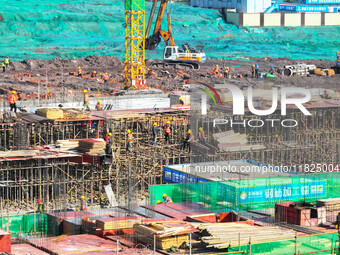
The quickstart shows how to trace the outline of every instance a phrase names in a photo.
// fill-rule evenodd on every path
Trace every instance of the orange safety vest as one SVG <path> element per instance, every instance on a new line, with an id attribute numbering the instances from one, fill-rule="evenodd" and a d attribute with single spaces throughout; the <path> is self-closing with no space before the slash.
<path id="1" fill-rule="evenodd" d="M 108 80 L 109 79 L 108 75 L 105 75 L 104 78 L 104 80 Z"/>
<path id="2" fill-rule="evenodd" d="M 90 95 L 86 94 L 84 96 L 84 102 L 88 104 L 89 102 L 89 96 Z"/>
<path id="3" fill-rule="evenodd" d="M 171 130 L 169 126 L 165 126 L 165 132 L 169 134 L 171 133 Z"/>
<path id="4" fill-rule="evenodd" d="M 215 73 L 218 73 L 220 71 L 219 68 L 216 67 L 214 70 Z"/>
<path id="5" fill-rule="evenodd" d="M 201 131 L 199 133 L 199 140 L 202 140 L 204 137 L 204 133 L 205 132 Z"/>
<path id="6" fill-rule="evenodd" d="M 168 195 L 165 200 L 164 198 L 164 204 L 171 204 L 174 202 L 172 200 Z"/>
<path id="7" fill-rule="evenodd" d="M 255 72 L 255 67 L 252 66 L 251 68 L 251 72 Z"/>
<path id="8" fill-rule="evenodd" d="M 130 134 L 132 133 L 128 134 L 128 142 L 132 142 L 133 138 L 132 134 Z"/>
<path id="9" fill-rule="evenodd" d="M 10 96 L 9 94 L 9 104 L 15 104 L 15 97 L 12 93 Z"/>
<path id="10" fill-rule="evenodd" d="M 106 142 L 106 144 L 110 144 L 111 143 L 110 138 L 110 136 L 106 136 L 105 140 Z"/>
<path id="11" fill-rule="evenodd" d="M 78 74 L 82 74 L 82 69 L 78 69 Z"/>
<path id="12" fill-rule="evenodd" d="M 101 104 L 99 103 L 97 103 L 96 108 L 97 110 L 101 110 Z"/>

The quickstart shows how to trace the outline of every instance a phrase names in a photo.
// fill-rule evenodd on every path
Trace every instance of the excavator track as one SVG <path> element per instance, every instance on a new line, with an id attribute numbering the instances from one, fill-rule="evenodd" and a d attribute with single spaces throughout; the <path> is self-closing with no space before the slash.
<path id="1" fill-rule="evenodd" d="M 177 61 L 179 62 L 160 62 L 152 63 L 152 66 L 160 67 L 164 68 L 171 67 L 175 67 L 173 68 L 178 69 L 180 67 L 187 67 L 191 69 L 196 69 L 196 70 L 200 69 L 200 65 L 197 63 L 189 63 L 183 62 Z"/>

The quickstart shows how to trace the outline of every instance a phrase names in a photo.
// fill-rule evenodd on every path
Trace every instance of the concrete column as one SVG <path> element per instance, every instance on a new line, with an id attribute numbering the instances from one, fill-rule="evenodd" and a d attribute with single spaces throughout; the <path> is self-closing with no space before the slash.
<path id="1" fill-rule="evenodd" d="M 264 13 L 260 13 L 260 27 L 264 27 Z"/>
<path id="2" fill-rule="evenodd" d="M 299 15 L 301 15 L 301 26 L 304 27 L 305 25 L 305 12 L 303 12 Z"/>
<path id="3" fill-rule="evenodd" d="M 281 19 L 280 26 L 285 26 L 285 14 L 286 13 L 282 12 L 279 14 L 281 15 Z"/>
<path id="4" fill-rule="evenodd" d="M 237 24 L 241 27 L 245 26 L 244 25 L 244 14 L 245 13 L 241 12 L 239 14 L 239 24 Z"/>

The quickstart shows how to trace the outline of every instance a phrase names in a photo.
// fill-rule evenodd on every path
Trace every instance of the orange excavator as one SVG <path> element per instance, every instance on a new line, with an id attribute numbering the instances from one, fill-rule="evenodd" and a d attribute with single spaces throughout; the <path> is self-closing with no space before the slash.
<path id="1" fill-rule="evenodd" d="M 160 66 L 158 65 L 167 66 L 183 66 L 195 69 L 199 69 L 201 63 L 206 62 L 206 56 L 202 49 L 204 47 L 200 47 L 197 49 L 191 49 L 188 44 L 184 44 L 181 49 L 175 45 L 174 39 L 172 35 L 171 25 L 171 21 L 168 3 L 169 0 L 161 0 L 156 22 L 153 34 L 149 36 L 150 29 L 158 0 L 154 0 L 149 19 L 145 35 L 146 38 L 145 43 L 145 49 L 150 50 L 154 50 L 163 39 L 166 45 L 163 54 L 163 58 L 164 62 L 158 63 L 153 63 L 153 65 Z M 161 25 L 164 14 L 165 8 L 167 8 L 167 17 L 168 31 L 162 30 Z"/>

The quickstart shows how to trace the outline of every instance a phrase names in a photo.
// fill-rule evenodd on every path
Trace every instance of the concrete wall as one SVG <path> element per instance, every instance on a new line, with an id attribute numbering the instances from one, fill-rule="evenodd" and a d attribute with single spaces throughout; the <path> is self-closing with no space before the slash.
<path id="1" fill-rule="evenodd" d="M 263 12 L 268 8 L 271 6 L 271 0 L 190 0 L 190 5 L 196 7 L 215 8 L 219 8 L 234 9 L 238 12 L 253 13 L 258 13 Z"/>
<path id="2" fill-rule="evenodd" d="M 226 16 L 227 22 L 240 26 L 258 27 L 281 26 L 291 27 L 302 26 L 340 26 L 340 13 L 272 13 L 268 14 L 262 13 L 240 13 L 226 12 Z"/>

